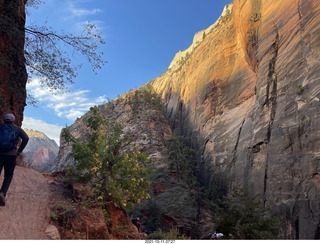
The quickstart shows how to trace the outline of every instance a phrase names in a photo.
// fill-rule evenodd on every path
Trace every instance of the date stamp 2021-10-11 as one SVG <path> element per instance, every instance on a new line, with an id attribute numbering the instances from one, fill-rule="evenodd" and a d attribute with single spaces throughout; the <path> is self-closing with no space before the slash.
<path id="1" fill-rule="evenodd" d="M 175 243 L 175 240 L 145 240 L 145 243 L 148 244 L 171 244 Z"/>

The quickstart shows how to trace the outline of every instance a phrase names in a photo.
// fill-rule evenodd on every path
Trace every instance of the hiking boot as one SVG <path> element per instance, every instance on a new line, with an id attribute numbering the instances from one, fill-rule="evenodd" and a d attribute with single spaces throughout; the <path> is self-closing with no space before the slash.
<path id="1" fill-rule="evenodd" d="M 5 206 L 5 197 L 3 192 L 0 192 L 0 206 Z"/>

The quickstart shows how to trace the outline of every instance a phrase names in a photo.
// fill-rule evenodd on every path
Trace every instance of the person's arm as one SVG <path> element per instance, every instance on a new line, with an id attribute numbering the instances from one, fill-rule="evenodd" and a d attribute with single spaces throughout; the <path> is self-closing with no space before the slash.
<path id="1" fill-rule="evenodd" d="M 22 141 L 18 150 L 17 153 L 18 157 L 20 155 L 26 146 L 29 140 L 29 138 L 25 131 L 24 130 L 20 128 L 19 131 L 19 136 L 22 140 Z"/>

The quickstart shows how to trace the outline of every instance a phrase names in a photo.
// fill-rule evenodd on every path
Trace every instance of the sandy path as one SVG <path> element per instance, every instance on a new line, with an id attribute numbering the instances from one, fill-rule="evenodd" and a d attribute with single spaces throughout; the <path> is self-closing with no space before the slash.
<path id="1" fill-rule="evenodd" d="M 6 198 L 6 207 L 0 207 L 0 239 L 14 240 L 39 239 L 48 239 L 44 233 L 48 225 L 49 215 L 48 217 L 50 197 L 51 195 L 48 183 L 45 177 L 37 171 L 30 169 L 16 166 L 14 176 Z M 3 171 L 0 178 L 0 186 L 2 185 L 3 177 Z"/>

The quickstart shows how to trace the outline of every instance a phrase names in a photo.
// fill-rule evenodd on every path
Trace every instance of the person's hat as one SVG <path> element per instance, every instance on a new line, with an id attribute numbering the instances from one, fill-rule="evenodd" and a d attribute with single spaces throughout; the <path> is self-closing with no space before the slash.
<path id="1" fill-rule="evenodd" d="M 5 122 L 6 121 L 13 122 L 15 120 L 15 116 L 13 114 L 9 113 L 10 114 L 6 114 L 4 117 Z"/>

